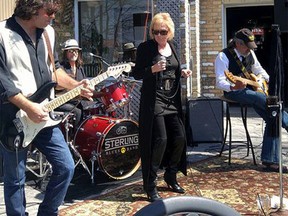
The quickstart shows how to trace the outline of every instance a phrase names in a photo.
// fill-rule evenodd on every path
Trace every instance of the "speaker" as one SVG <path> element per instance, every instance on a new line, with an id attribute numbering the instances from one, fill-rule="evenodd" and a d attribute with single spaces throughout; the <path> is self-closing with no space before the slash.
<path id="1" fill-rule="evenodd" d="M 288 32 L 288 0 L 274 0 L 274 23 L 279 25 L 281 33 L 282 32 Z"/>
<path id="2" fill-rule="evenodd" d="M 133 16 L 133 24 L 134 28 L 136 26 L 147 26 L 147 25 L 151 20 L 151 13 L 149 12 L 144 12 L 142 13 L 134 13 Z"/>
<path id="3" fill-rule="evenodd" d="M 149 36 L 149 31 L 148 27 L 151 20 L 151 13 L 147 12 L 142 12 L 144 13 L 137 13 L 133 14 L 133 22 L 134 38 L 134 42 L 136 47 L 141 43 L 144 41 L 146 41 Z"/>
<path id="4" fill-rule="evenodd" d="M 193 146 L 197 145 L 197 143 L 205 143 L 216 142 L 223 143 L 223 103 L 221 99 L 215 98 L 208 99 L 204 98 L 198 98 L 194 99 L 188 101 L 187 108 L 187 114 L 186 119 L 187 117 L 186 127 L 188 145 Z M 188 129 L 187 127 L 188 122 Z"/>

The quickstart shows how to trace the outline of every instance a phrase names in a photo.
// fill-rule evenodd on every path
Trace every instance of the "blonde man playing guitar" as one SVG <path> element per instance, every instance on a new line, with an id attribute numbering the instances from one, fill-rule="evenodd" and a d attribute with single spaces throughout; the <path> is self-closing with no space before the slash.
<path id="1" fill-rule="evenodd" d="M 234 38 L 229 42 L 228 46 L 217 55 L 215 62 L 216 87 L 224 91 L 224 95 L 227 99 L 251 106 L 263 119 L 267 123 L 269 118 L 269 114 L 267 110 L 266 99 L 268 93 L 268 89 L 269 76 L 258 60 L 253 50 L 258 46 L 255 43 L 253 33 L 248 29 L 244 28 L 236 32 Z M 264 171 L 279 172 L 279 167 L 278 165 L 279 161 L 278 151 L 279 145 L 279 140 L 276 138 L 270 135 L 271 129 L 268 124 L 266 124 L 263 140 L 261 159 Z M 288 128 L 288 115 L 284 110 L 283 115 L 282 124 L 283 128 Z M 287 167 L 283 166 L 283 172 L 288 172 Z"/>

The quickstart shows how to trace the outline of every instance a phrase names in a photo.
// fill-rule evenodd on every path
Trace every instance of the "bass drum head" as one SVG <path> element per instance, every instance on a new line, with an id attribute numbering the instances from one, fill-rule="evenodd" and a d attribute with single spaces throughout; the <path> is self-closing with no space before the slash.
<path id="1" fill-rule="evenodd" d="M 137 171 L 140 166 L 139 138 L 139 132 L 138 125 L 134 121 L 128 120 L 116 120 L 116 122 L 112 123 L 103 140 L 101 145 L 99 145 L 98 153 L 100 153 L 99 164 L 106 174 L 112 178 L 117 179 L 124 179 L 132 175 Z"/>
<path id="2" fill-rule="evenodd" d="M 138 124 L 132 120 L 124 119 L 118 119 L 106 117 L 92 116 L 91 118 L 86 120 L 82 125 L 75 136 L 74 143 L 79 152 L 85 160 L 90 160 L 94 156 L 98 163 L 100 170 L 106 173 L 110 177 L 114 179 L 124 179 L 129 177 L 137 171 L 141 164 L 140 160 L 139 139 L 139 131 Z"/>

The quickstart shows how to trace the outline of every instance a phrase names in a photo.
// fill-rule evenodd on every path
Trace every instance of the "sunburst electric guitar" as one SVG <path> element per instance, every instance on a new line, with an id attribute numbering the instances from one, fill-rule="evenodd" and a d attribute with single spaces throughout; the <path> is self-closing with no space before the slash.
<path id="1" fill-rule="evenodd" d="M 248 85 L 252 86 L 255 91 L 265 93 L 263 94 L 268 95 L 268 85 L 266 81 L 261 75 L 257 76 L 253 74 L 250 74 L 251 79 L 252 80 L 248 79 L 233 75 L 232 73 L 227 70 L 225 70 L 224 73 L 228 80 L 233 83 L 235 84 L 237 80 L 239 81 L 243 81 L 247 83 Z"/>
<path id="2" fill-rule="evenodd" d="M 51 82 L 44 85 L 28 98 L 29 99 L 34 102 L 40 103 L 42 105 L 49 111 L 49 116 L 48 120 L 39 123 L 35 123 L 31 121 L 25 112 L 12 104 L 8 104 L 11 106 L 10 112 L 12 109 L 14 113 L 10 119 L 6 116 L 4 123 L 1 117 L 2 124 L 1 143 L 6 149 L 13 151 L 20 148 L 26 148 L 33 140 L 38 133 L 44 128 L 56 125 L 60 123 L 61 119 L 53 119 L 53 110 L 81 94 L 82 85 L 79 86 L 56 98 L 50 101 L 47 99 L 51 89 L 57 84 Z M 94 78 L 89 80 L 91 85 L 94 86 L 106 79 L 110 77 L 118 78 L 122 72 L 131 72 L 131 66 L 128 62 L 124 64 L 120 64 L 108 67 L 107 71 L 101 74 Z"/>

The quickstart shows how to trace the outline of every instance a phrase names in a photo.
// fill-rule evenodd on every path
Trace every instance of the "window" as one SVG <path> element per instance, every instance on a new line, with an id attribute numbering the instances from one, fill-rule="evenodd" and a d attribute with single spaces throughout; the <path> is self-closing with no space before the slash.
<path id="1" fill-rule="evenodd" d="M 89 0 L 90 1 L 81 1 L 78 3 L 79 13 L 79 39 L 83 52 L 83 56 L 85 63 L 94 63 L 100 60 L 99 59 L 91 57 L 90 53 L 100 56 L 109 64 L 122 61 L 123 53 L 123 44 L 130 42 L 134 43 L 136 47 L 141 42 L 147 39 L 149 22 L 151 18 L 151 10 L 152 0 L 97 0 L 93 1 Z"/>

